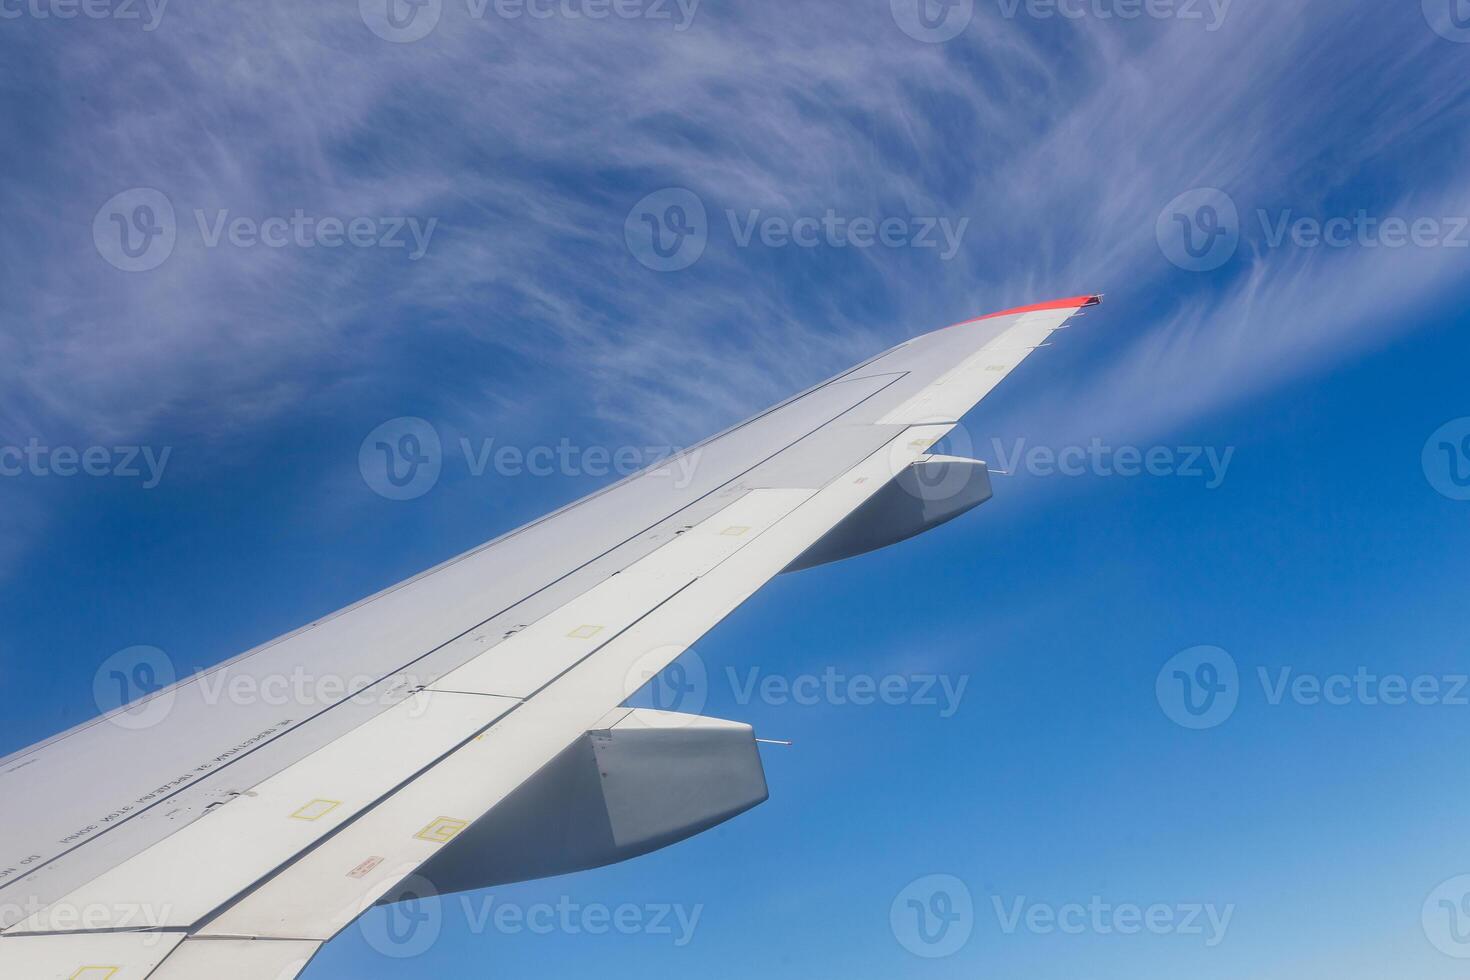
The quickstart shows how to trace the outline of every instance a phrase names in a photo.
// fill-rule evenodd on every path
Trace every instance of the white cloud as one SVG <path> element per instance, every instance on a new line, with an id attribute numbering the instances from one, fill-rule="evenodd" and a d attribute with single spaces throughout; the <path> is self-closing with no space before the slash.
<path id="1" fill-rule="evenodd" d="M 1318 363 L 1373 327 L 1368 315 L 1432 292 L 1456 273 L 1445 254 L 1261 254 L 1215 276 L 1183 277 L 1158 254 L 1152 228 L 1161 205 L 1191 185 L 1225 186 L 1243 204 L 1319 206 L 1368 167 L 1420 168 L 1410 149 L 1431 129 L 1440 149 L 1463 143 L 1464 64 L 1417 16 L 1323 4 L 1235 4 L 1221 32 L 1183 23 L 1029 24 L 980 13 L 965 35 L 946 45 L 918 44 L 895 28 L 885 3 L 702 6 L 688 32 L 645 21 L 475 20 L 451 0 L 435 33 L 417 44 L 387 44 L 368 32 L 351 5 L 172 6 L 159 30 L 146 34 L 83 21 L 25 35 L 35 64 L 66 80 L 51 101 L 12 110 L 46 115 L 31 167 L 2 192 L 20 233 L 0 246 L 10 300 L 1 318 L 0 411 L 16 430 L 117 437 L 156 428 L 225 434 L 264 425 L 318 392 L 322 372 L 357 383 L 393 370 L 383 351 L 428 321 L 558 368 L 615 424 L 686 442 L 904 337 L 986 309 L 1099 287 L 1126 301 L 1166 289 L 1178 302 L 1126 327 L 1138 340 L 1118 349 L 1077 411 L 1137 427 L 1166 425 Z M 972 218 L 962 257 L 949 264 L 915 251 L 777 252 L 732 247 L 723 209 L 787 214 L 934 214 Z M 441 229 L 422 263 L 364 250 L 204 249 L 192 228 L 194 207 L 237 214 L 436 215 Z M 622 219 L 641 194 L 674 183 L 697 191 L 713 215 L 711 246 L 694 269 L 660 276 L 636 264 L 622 243 Z M 88 234 L 98 205 L 134 184 L 164 189 L 180 213 L 180 245 L 158 271 L 128 276 L 100 261 Z M 1458 204 L 1464 179 L 1446 167 L 1420 195 Z"/>

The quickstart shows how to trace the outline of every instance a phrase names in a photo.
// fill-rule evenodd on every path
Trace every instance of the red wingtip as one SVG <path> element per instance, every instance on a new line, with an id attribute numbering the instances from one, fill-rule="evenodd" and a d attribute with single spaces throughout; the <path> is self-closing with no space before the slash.
<path id="1" fill-rule="evenodd" d="M 965 321 L 955 326 L 999 317 L 1041 311 L 1072 308 L 1086 308 L 1098 305 L 1101 301 L 1101 296 L 1096 294 L 1085 295 L 1033 304 L 988 314 Z"/>

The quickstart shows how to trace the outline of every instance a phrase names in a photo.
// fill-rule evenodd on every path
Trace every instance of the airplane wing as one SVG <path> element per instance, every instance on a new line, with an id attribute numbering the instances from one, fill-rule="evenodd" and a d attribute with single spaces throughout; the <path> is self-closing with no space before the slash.
<path id="1" fill-rule="evenodd" d="M 749 726 L 682 713 L 629 708 L 624 703 L 773 576 L 888 545 L 954 517 L 990 497 L 988 470 L 980 461 L 932 455 L 929 448 L 1059 326 L 1098 297 L 1080 296 L 985 316 L 907 341 L 681 454 L 324 619 L 0 761 L 0 977 L 22 980 L 286 980 L 299 974 L 321 945 L 373 905 L 409 895 L 416 879 L 448 892 L 550 875 L 625 859 L 692 835 L 764 800 L 766 789 Z"/>

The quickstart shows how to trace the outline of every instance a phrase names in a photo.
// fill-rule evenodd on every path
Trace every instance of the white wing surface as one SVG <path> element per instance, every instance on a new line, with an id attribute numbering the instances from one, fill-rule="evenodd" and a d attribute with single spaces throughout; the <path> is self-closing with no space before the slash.
<path id="1" fill-rule="evenodd" d="M 913 339 L 669 460 L 340 612 L 0 762 L 0 977 L 28 980 L 274 980 L 296 976 L 325 942 L 374 904 L 399 897 L 408 878 L 423 874 L 455 891 L 623 860 L 698 832 L 764 799 L 765 783 L 746 726 L 674 713 L 630 710 L 624 702 L 774 575 L 889 544 L 951 518 L 991 495 L 983 463 L 931 455 L 928 450 L 1055 329 L 1097 298 L 1081 296 L 984 317 Z M 708 785 L 702 794 L 663 792 L 672 783 Z M 273 684 L 292 697 L 268 697 Z"/>

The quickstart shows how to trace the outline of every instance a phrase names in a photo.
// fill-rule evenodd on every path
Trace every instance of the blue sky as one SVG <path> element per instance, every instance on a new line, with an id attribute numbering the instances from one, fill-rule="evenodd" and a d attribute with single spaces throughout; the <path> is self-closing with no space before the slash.
<path id="1" fill-rule="evenodd" d="M 630 6 L 630 17 L 519 16 L 445 0 L 428 35 L 404 41 L 365 3 L 139 6 L 140 17 L 43 17 L 47 4 L 1 4 L 0 448 L 44 447 L 53 464 L 0 476 L 0 754 L 95 715 L 93 674 L 118 649 L 155 645 L 184 671 L 219 661 L 579 497 L 611 479 L 580 465 L 545 476 L 473 470 L 458 446 L 653 448 L 689 444 L 908 336 L 994 309 L 1092 290 L 1108 295 L 967 418 L 957 449 L 1021 462 L 978 512 L 889 552 L 777 580 L 698 645 L 706 710 L 797 744 L 765 751 L 772 800 L 708 835 L 615 868 L 471 895 L 471 905 L 638 907 L 631 935 L 482 927 L 446 898 L 437 941 L 407 960 L 384 956 L 369 924 L 341 935 L 306 974 L 312 978 L 678 972 L 723 976 L 1319 977 L 1460 976 L 1469 947 L 1436 918 L 1470 863 L 1463 833 L 1466 705 L 1450 695 L 1467 666 L 1463 623 L 1470 509 L 1453 477 L 1468 472 L 1469 246 L 1467 10 L 1444 3 L 1259 2 L 1154 6 L 1165 15 L 1124 19 L 1125 0 L 1053 6 L 985 0 L 930 10 L 942 41 L 901 0 Z M 745 698 L 732 678 L 821 675 L 943 679 L 966 687 L 955 706 Z M 446 447 L 439 481 L 415 500 L 386 500 L 363 475 L 358 448 L 382 422 L 423 417 Z M 1130 934 L 1005 926 L 1012 911 L 1093 903 L 1228 913 L 1223 929 Z M 1171 657 L 1205 645 L 1236 668 L 1234 713 L 1201 731 L 1176 724 Z M 657 271 L 636 232 L 639 201 L 682 187 L 703 209 L 684 269 Z M 1361 673 L 1432 679 L 1435 704 L 1316 703 L 1272 685 Z M 971 907 L 967 940 L 941 958 L 902 922 L 910 885 L 934 874 Z M 1094 445 L 1163 451 L 1169 475 L 1054 474 L 1033 451 Z M 250 244 L 250 229 L 300 212 L 305 220 L 366 218 L 363 245 Z M 778 226 L 831 213 L 848 229 L 897 218 L 898 245 L 782 244 Z M 161 473 L 65 477 L 61 448 L 104 448 L 109 473 L 146 446 Z M 119 250 L 113 212 L 136 234 L 163 228 L 138 260 Z M 1217 480 L 1180 472 L 1195 446 L 1228 460 Z"/>

